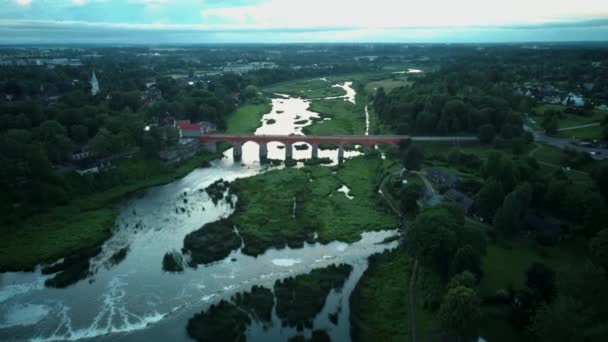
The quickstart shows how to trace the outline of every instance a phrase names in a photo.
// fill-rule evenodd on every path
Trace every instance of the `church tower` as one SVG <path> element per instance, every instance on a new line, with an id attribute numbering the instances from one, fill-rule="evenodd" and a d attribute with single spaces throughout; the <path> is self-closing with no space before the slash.
<path id="1" fill-rule="evenodd" d="M 91 95 L 93 96 L 97 95 L 100 91 L 99 84 L 98 80 L 94 71 L 92 73 L 91 81 L 90 79 L 91 91 Z"/>

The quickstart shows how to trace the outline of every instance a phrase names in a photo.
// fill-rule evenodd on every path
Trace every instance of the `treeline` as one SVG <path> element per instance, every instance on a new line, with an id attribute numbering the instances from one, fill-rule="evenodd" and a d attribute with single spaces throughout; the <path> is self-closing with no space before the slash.
<path id="1" fill-rule="evenodd" d="M 509 140 L 523 137 L 522 121 L 517 109 L 520 99 L 513 96 L 509 85 L 503 80 L 501 72 L 490 64 L 473 66 L 465 62 L 459 62 L 452 65 L 447 65 L 438 70 L 418 79 L 412 87 L 403 87 L 395 89 L 387 95 L 382 88 L 378 89 L 374 101 L 374 108 L 381 118 L 401 134 L 433 134 L 438 135 L 461 134 L 485 134 L 487 140 L 493 140 L 495 136 Z"/>

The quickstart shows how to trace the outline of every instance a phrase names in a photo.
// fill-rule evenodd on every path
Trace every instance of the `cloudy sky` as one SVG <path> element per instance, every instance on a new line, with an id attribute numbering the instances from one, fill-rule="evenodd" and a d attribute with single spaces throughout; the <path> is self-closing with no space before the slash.
<path id="1" fill-rule="evenodd" d="M 225 43 L 342 42 L 513 42 L 536 41 L 595 41 L 608 39 L 608 0 L 339 0 L 0 0 L 0 44 L 41 43 Z"/>

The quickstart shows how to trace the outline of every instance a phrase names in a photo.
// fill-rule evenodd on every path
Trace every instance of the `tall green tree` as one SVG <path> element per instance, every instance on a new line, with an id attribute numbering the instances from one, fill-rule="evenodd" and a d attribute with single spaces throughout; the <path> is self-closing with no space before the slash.
<path id="1" fill-rule="evenodd" d="M 546 265 L 542 263 L 535 262 L 530 266 L 526 272 L 526 286 L 530 289 L 545 302 L 550 303 L 555 297 L 557 293 L 556 280 L 556 276 L 554 271 Z"/>
<path id="2" fill-rule="evenodd" d="M 458 286 L 449 290 L 444 299 L 439 310 L 439 320 L 442 328 L 445 333 L 453 338 L 457 341 L 476 341 L 478 337 L 478 332 L 482 315 L 480 305 L 480 301 L 473 289 L 461 286 Z"/>
<path id="3" fill-rule="evenodd" d="M 500 182 L 495 178 L 491 178 L 485 182 L 483 186 L 477 194 L 476 199 L 476 206 L 478 210 L 479 215 L 486 221 L 491 221 L 495 214 L 497 209 L 500 207 L 504 199 L 504 193 L 501 182 Z"/>
<path id="4" fill-rule="evenodd" d="M 589 244 L 589 249 L 596 263 L 605 270 L 605 271 L 608 276 L 608 229 L 603 229 L 593 238 L 591 240 Z"/>
<path id="5" fill-rule="evenodd" d="M 551 304 L 544 304 L 537 310 L 536 314 L 533 318 L 530 330 L 535 337 L 540 341 L 547 342 L 564 342 L 587 341 L 585 337 L 585 333 L 589 320 L 589 310 L 574 298 L 568 297 L 561 297 Z"/>

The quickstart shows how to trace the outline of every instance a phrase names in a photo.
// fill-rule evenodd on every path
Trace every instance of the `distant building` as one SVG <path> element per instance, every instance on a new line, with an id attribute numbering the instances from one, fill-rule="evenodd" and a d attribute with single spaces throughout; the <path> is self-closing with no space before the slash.
<path id="1" fill-rule="evenodd" d="M 583 107 L 585 103 L 584 99 L 581 95 L 577 95 L 572 93 L 569 93 L 567 97 L 563 100 L 562 104 L 565 105 L 572 105 L 576 107 Z"/>
<path id="2" fill-rule="evenodd" d="M 450 189 L 445 193 L 443 195 L 444 198 L 455 204 L 459 207 L 462 208 L 465 214 L 470 214 L 473 206 L 474 200 L 469 197 L 465 194 L 459 191 L 454 189 Z"/>
<path id="3" fill-rule="evenodd" d="M 91 88 L 91 94 L 92 96 L 96 96 L 100 91 L 99 83 L 95 73 L 93 70 L 90 82 Z"/>
<path id="4" fill-rule="evenodd" d="M 178 128 L 179 132 L 180 138 L 196 138 L 202 136 L 203 130 L 200 124 L 195 124 L 190 122 L 190 120 L 175 120 L 174 123 L 174 127 Z"/>

